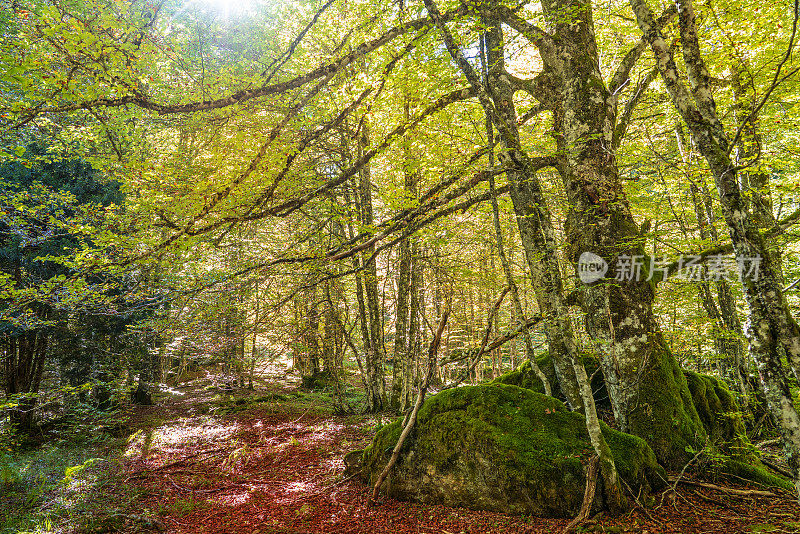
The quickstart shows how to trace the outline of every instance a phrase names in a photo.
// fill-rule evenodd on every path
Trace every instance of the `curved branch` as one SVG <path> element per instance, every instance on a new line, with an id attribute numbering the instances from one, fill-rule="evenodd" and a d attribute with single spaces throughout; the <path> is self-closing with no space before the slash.
<path id="1" fill-rule="evenodd" d="M 426 30 L 430 23 L 430 19 L 426 17 L 393 27 L 377 38 L 361 44 L 351 52 L 306 73 L 282 82 L 263 85 L 257 88 L 240 90 L 224 97 L 180 104 L 166 104 L 153 101 L 146 95 L 133 88 L 128 95 L 113 98 L 103 97 L 76 103 L 59 106 L 41 107 L 23 115 L 23 121 L 28 122 L 37 115 L 68 112 L 101 107 L 119 107 L 131 105 L 162 115 L 188 113 L 225 108 L 257 98 L 282 93 L 299 88 L 313 81 L 338 72 L 368 54 L 410 31 Z M 455 10 L 448 11 L 441 15 L 441 19 L 448 20 L 466 12 L 463 6 Z"/>
<path id="2" fill-rule="evenodd" d="M 514 11 L 506 6 L 500 5 L 495 10 L 495 14 L 499 19 L 525 37 L 538 48 L 543 57 L 546 56 L 551 61 L 556 58 L 556 50 L 554 41 L 552 36 L 542 29 L 526 20 L 520 16 Z"/>

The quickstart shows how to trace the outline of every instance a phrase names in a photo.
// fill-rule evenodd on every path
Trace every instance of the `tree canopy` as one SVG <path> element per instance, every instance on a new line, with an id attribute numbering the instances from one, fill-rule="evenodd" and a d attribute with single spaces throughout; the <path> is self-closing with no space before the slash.
<path id="1" fill-rule="evenodd" d="M 230 387 L 251 386 L 263 362 L 284 358 L 300 373 L 302 387 L 328 389 L 338 413 L 391 411 L 408 415 L 393 438 L 395 453 L 374 486 L 373 500 L 417 419 L 431 417 L 422 404 L 427 392 L 500 377 L 524 361 L 543 392 L 581 414 L 604 481 L 605 505 L 615 512 L 627 507 L 623 486 L 631 468 L 619 455 L 619 438 L 600 423 L 604 417 L 622 432 L 640 437 L 663 468 L 680 471 L 721 434 L 697 389 L 718 387 L 694 372 L 710 373 L 730 387 L 748 422 L 768 419 L 785 447 L 788 473 L 800 489 L 800 418 L 794 404 L 800 372 L 798 201 L 798 3 L 547 0 L 540 3 L 449 1 L 280 0 L 265 2 L 102 0 L 13 0 L 0 18 L 0 62 L 2 337 L 7 397 L 112 374 L 140 402 L 150 402 L 150 387 L 198 365 L 220 365 Z M 761 461 L 715 441 L 710 448 L 756 470 Z M 63 331 L 82 354 L 46 340 Z M 86 369 L 72 376 L 64 370 L 79 360 Z M 601 376 L 606 399 L 599 399 L 594 376 Z M 33 413 L 36 403 L 30 400 L 15 413 Z M 13 385 L 20 371 L 28 385 Z M 763 423 L 748 423 L 755 437 Z M 744 426 L 724 430 L 741 437 Z"/>

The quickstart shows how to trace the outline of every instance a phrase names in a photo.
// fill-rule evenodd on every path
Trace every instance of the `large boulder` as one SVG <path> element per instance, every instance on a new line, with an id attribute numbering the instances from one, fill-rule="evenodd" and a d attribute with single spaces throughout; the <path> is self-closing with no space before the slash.
<path id="1" fill-rule="evenodd" d="M 419 413 L 416 427 L 404 445 L 401 456 L 383 486 L 383 492 L 396 499 L 510 513 L 519 513 L 556 517 L 572 517 L 580 510 L 586 481 L 584 465 L 593 454 L 582 415 L 568 411 L 560 401 L 528 389 L 506 384 L 495 383 L 446 390 L 426 400 Z M 650 448 L 642 439 L 613 430 L 603 424 L 603 433 L 614 455 L 619 474 L 634 491 L 645 494 L 662 486 L 666 477 Z M 379 430 L 371 445 L 364 451 L 362 472 L 373 482 L 387 463 L 401 431 L 401 419 Z"/>

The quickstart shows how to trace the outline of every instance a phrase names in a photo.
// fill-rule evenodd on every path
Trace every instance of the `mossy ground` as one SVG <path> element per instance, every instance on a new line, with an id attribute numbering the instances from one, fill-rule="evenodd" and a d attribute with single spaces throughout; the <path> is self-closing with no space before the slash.
<path id="1" fill-rule="evenodd" d="M 130 488 L 121 483 L 116 476 L 119 458 L 126 439 L 103 440 L 82 439 L 71 441 L 63 441 L 26 451 L 0 453 L 0 534 L 15 534 L 29 532 L 87 532 L 91 529 L 84 528 L 97 518 L 128 508 L 130 501 L 135 497 Z"/>

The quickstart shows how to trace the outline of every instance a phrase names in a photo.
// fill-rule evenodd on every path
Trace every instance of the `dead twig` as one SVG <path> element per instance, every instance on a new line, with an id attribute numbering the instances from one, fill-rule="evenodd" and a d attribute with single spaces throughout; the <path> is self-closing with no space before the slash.
<path id="1" fill-rule="evenodd" d="M 676 478 L 669 478 L 668 481 L 682 484 L 710 489 L 733 495 L 756 497 L 778 497 L 779 495 L 773 492 L 762 490 L 744 490 L 717 485 L 715 484 L 685 480 L 679 480 Z"/>
<path id="2" fill-rule="evenodd" d="M 292 425 L 297 423 L 305 417 L 306 413 L 307 415 L 311 408 L 312 407 L 310 407 L 306 409 L 306 410 L 301 416 L 294 420 L 289 423 L 292 424 Z"/>
<path id="3" fill-rule="evenodd" d="M 683 467 L 669 490 L 665 490 L 665 492 L 668 491 L 675 493 L 677 485 L 680 481 L 685 473 L 686 469 L 700 456 L 705 448 L 705 446 L 695 454 Z M 706 438 L 706 443 L 707 445 L 708 438 Z M 663 499 L 663 492 L 662 494 L 662 501 Z"/>

